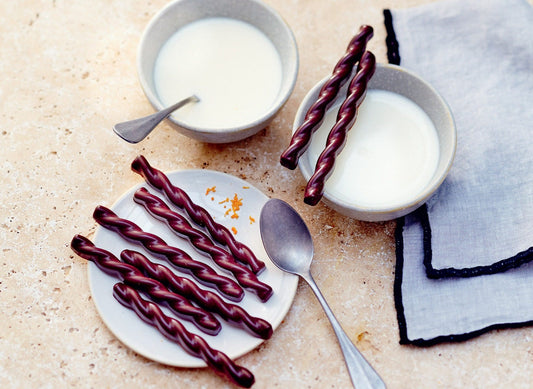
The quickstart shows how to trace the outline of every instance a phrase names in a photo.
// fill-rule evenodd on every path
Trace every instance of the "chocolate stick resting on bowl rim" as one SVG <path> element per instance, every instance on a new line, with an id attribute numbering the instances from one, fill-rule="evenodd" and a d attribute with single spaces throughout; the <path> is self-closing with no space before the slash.
<path id="1" fill-rule="evenodd" d="M 144 177 L 148 184 L 158 190 L 164 193 L 169 200 L 177 207 L 184 210 L 193 221 L 193 222 L 202 227 L 206 227 L 212 238 L 219 243 L 227 246 L 236 259 L 245 264 L 249 265 L 252 271 L 256 274 L 260 274 L 265 268 L 264 262 L 258 260 L 252 250 L 242 243 L 237 241 L 226 227 L 214 221 L 212 217 L 207 210 L 192 202 L 192 201 L 185 191 L 178 187 L 173 185 L 164 173 L 150 166 L 150 165 L 144 156 L 140 155 L 134 159 L 131 165 L 132 170 Z"/>
<path id="2" fill-rule="evenodd" d="M 320 91 L 317 101 L 311 105 L 306 114 L 304 121 L 298 128 L 293 135 L 289 146 L 282 154 L 280 158 L 280 164 L 290 169 L 295 169 L 297 165 L 299 157 L 304 153 L 308 146 L 311 139 L 312 134 L 319 128 L 323 121 L 327 110 L 335 100 L 340 89 L 348 79 L 352 72 L 355 65 L 361 58 L 366 49 L 366 45 L 373 35 L 373 30 L 371 26 L 363 25 L 357 34 L 351 40 L 344 55 L 337 63 L 330 78 L 325 82 Z"/>
<path id="3" fill-rule="evenodd" d="M 304 202 L 310 205 L 316 205 L 322 198 L 325 182 L 331 174 L 333 170 L 336 156 L 340 153 L 345 144 L 347 133 L 353 125 L 357 116 L 357 110 L 364 99 L 366 94 L 368 83 L 375 71 L 376 65 L 375 57 L 370 51 L 366 51 L 359 62 L 357 72 L 349 86 L 346 99 L 339 109 L 336 122 L 328 136 L 325 149 L 318 158 L 314 173 L 307 183 L 304 199 Z"/>
<path id="4" fill-rule="evenodd" d="M 207 342 L 201 337 L 195 334 L 190 333 L 179 321 L 164 314 L 156 304 L 143 299 L 136 290 L 122 283 L 117 283 L 113 288 L 113 295 L 122 305 L 133 310 L 143 321 L 157 328 L 159 332 L 172 341 L 180 345 L 189 354 L 202 359 L 210 367 L 218 374 L 230 380 L 239 386 L 248 388 L 252 386 L 255 380 L 253 374 L 245 368 L 238 365 L 222 352 L 211 348 Z"/>

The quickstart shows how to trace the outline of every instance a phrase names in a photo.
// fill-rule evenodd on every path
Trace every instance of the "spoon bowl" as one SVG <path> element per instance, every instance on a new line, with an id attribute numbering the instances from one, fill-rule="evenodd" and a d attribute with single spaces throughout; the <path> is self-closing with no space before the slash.
<path id="1" fill-rule="evenodd" d="M 310 286 L 323 308 L 332 326 L 337 337 L 353 384 L 357 389 L 369 388 L 385 388 L 384 382 L 351 341 L 338 322 L 311 275 L 310 268 L 313 257 L 314 249 L 311 235 L 305 223 L 297 212 L 287 203 L 278 199 L 271 199 L 266 202 L 261 211 L 260 218 L 260 233 L 267 254 L 273 263 L 282 270 L 302 277 Z"/>
<path id="2" fill-rule="evenodd" d="M 299 273 L 306 272 L 310 267 L 314 253 L 314 249 L 311 235 L 305 223 L 293 208 L 283 201 L 275 199 L 270 199 L 264 206 L 261 213 L 260 224 L 261 236 L 268 255 L 276 266 L 282 270 L 294 274 L 299 275 Z"/>

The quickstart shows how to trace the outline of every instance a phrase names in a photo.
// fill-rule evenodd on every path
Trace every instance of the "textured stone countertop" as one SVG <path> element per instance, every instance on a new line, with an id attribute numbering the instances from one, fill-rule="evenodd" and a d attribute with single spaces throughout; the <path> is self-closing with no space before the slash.
<path id="1" fill-rule="evenodd" d="M 232 387 L 206 369 L 187 369 L 168 367 L 149 360 L 128 349 L 106 328 L 92 301 L 87 274 L 87 262 L 73 253 L 68 245 L 75 233 L 93 237 L 96 227 L 91 214 L 97 204 L 109 206 L 141 179 L 128 168 L 133 158 L 141 153 L 160 170 L 207 168 L 242 177 L 268 195 L 288 201 L 302 214 L 315 240 L 314 276 L 348 335 L 380 373 L 390 388 L 463 388 L 532 387 L 533 335 L 531 328 L 494 331 L 464 343 L 421 348 L 400 345 L 393 296 L 394 262 L 394 222 L 368 223 L 344 218 L 321 204 L 313 208 L 303 204 L 302 197 L 305 183 L 300 173 L 282 168 L 277 159 L 289 140 L 293 117 L 305 93 L 319 80 L 328 75 L 359 25 L 370 24 L 376 29 L 369 46 L 380 62 L 386 62 L 382 8 L 411 6 L 427 2 L 423 0 L 378 1 L 360 0 L 266 0 L 284 17 L 293 30 L 299 47 L 300 69 L 296 87 L 287 104 L 269 127 L 247 140 L 225 145 L 202 144 L 178 134 L 166 122 L 140 144 L 132 145 L 121 140 L 110 130 L 114 123 L 153 112 L 142 92 L 136 75 L 136 51 L 142 31 L 152 16 L 166 4 L 166 0 L 136 1 L 119 0 L 107 1 L 26 0 L 0 3 L 0 166 L 2 186 L 0 193 L 0 312 L 0 388 L 209 388 Z M 292 308 L 271 339 L 237 361 L 255 373 L 257 388 L 347 388 L 351 386 L 333 331 L 309 287 L 300 281 Z"/>

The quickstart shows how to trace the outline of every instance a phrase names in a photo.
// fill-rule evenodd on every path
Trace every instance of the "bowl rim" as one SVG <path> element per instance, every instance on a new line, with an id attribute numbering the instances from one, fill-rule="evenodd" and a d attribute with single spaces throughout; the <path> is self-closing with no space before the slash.
<path id="1" fill-rule="evenodd" d="M 262 115 L 256 119 L 238 126 L 214 128 L 190 125 L 170 115 L 167 119 L 175 125 L 188 131 L 188 133 L 196 133 L 211 136 L 218 134 L 222 135 L 237 134 L 241 132 L 245 132 L 258 126 L 257 131 L 266 126 L 273 119 L 276 114 L 285 104 L 293 92 L 297 79 L 299 68 L 299 54 L 295 36 L 289 25 L 281 15 L 272 7 L 259 0 L 248 0 L 246 1 L 266 10 L 278 23 L 287 38 L 288 46 L 290 49 L 291 58 L 287 72 L 287 77 L 283 76 L 278 94 L 268 110 Z M 153 15 L 142 33 L 140 41 L 137 49 L 136 62 L 137 73 L 141 87 L 147 99 L 154 109 L 161 110 L 165 108 L 158 96 L 154 88 L 150 87 L 149 79 L 154 75 L 147 75 L 143 70 L 143 53 L 150 44 L 148 37 L 150 32 L 159 24 L 161 19 L 169 12 L 180 3 L 190 0 L 174 0 L 166 4 L 166 5 Z M 235 18 L 251 25 L 263 32 L 258 26 L 243 20 Z M 217 16 L 214 15 L 210 16 L 201 16 L 195 20 Z M 233 0 L 216 0 L 219 2 Z M 261 127 L 265 122 L 265 126 Z"/>
<path id="2" fill-rule="evenodd" d="M 457 147 L 457 131 L 454 118 L 451 109 L 440 93 L 428 82 L 417 74 L 401 66 L 387 63 L 377 63 L 376 66 L 382 69 L 393 72 L 401 72 L 411 77 L 428 89 L 434 96 L 442 108 L 449 122 L 450 134 L 450 151 L 449 156 L 443 168 L 439 169 L 439 174 L 436 180 L 434 175 L 423 190 L 416 196 L 408 201 L 390 206 L 367 206 L 351 203 L 344 200 L 325 190 L 324 189 L 323 198 L 328 205 L 344 214 L 358 217 L 362 220 L 377 221 L 383 221 L 402 216 L 417 208 L 427 201 L 441 185 L 446 178 L 453 164 Z M 297 110 L 293 124 L 292 133 L 294 133 L 305 117 L 307 111 L 312 103 L 311 98 L 313 95 L 317 95 L 321 87 L 331 76 L 327 76 L 314 85 L 305 96 Z M 310 169 L 314 170 L 314 166 L 302 162 L 302 158 L 306 158 L 307 150 L 300 158 L 298 164 L 299 169 L 307 182 L 313 173 Z M 372 215 L 372 217 L 361 217 L 366 214 Z"/>

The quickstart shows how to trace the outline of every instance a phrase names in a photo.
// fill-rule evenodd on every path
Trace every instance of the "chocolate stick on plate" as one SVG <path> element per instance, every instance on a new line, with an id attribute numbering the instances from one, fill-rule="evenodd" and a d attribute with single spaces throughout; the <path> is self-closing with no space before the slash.
<path id="1" fill-rule="evenodd" d="M 164 258 L 170 263 L 182 271 L 190 273 L 200 282 L 204 284 L 215 288 L 226 297 L 234 301 L 240 301 L 244 296 L 244 291 L 237 282 L 225 276 L 219 275 L 208 265 L 193 259 L 184 251 L 176 247 L 170 246 L 162 239 L 158 236 L 144 231 L 136 224 L 128 220 L 119 217 L 111 210 L 102 206 L 97 206 L 92 216 L 101 226 L 117 233 L 124 238 L 132 242 L 140 244 L 156 256 Z"/>
<path id="2" fill-rule="evenodd" d="M 361 58 L 366 49 L 366 45 L 373 35 L 373 30 L 371 26 L 363 25 L 355 36 L 351 40 L 344 55 L 337 63 L 330 77 L 324 84 L 321 89 L 317 100 L 308 110 L 305 118 L 303 122 L 294 133 L 289 146 L 282 154 L 280 158 L 280 164 L 290 169 L 295 169 L 298 163 L 299 157 L 304 153 L 308 146 L 312 135 L 320 126 L 324 119 L 326 111 L 334 101 L 340 89 L 348 79 L 352 72 L 355 65 Z"/>
<path id="3" fill-rule="evenodd" d="M 128 285 L 140 291 L 144 292 L 154 300 L 165 305 L 179 317 L 189 321 L 196 325 L 202 331 L 210 335 L 215 335 L 219 333 L 221 329 L 221 324 L 212 314 L 204 309 L 192 305 L 188 299 L 181 295 L 170 291 L 158 280 L 145 276 L 140 270 L 133 266 L 120 261 L 110 252 L 97 247 L 88 239 L 80 235 L 76 235 L 72 240 L 71 247 L 79 256 L 95 263 L 99 269 L 108 274 L 119 279 Z"/>
<path id="4" fill-rule="evenodd" d="M 176 274 L 166 266 L 150 261 L 147 257 L 140 253 L 132 250 L 123 250 L 121 254 L 121 260 L 126 263 L 134 266 L 147 276 L 157 279 L 161 282 L 169 289 L 177 292 L 208 311 L 217 314 L 223 319 L 235 326 L 239 327 L 247 331 L 251 334 L 262 339 L 267 339 L 271 337 L 273 333 L 272 327 L 266 320 L 256 317 L 251 316 L 246 310 L 239 306 L 225 301 L 217 294 L 211 291 L 202 289 L 194 282 L 187 278 L 181 277 Z"/>
<path id="5" fill-rule="evenodd" d="M 131 166 L 132 170 L 144 177 L 147 183 L 156 189 L 164 193 L 173 204 L 186 212 L 193 222 L 202 227 L 206 227 L 212 238 L 221 244 L 226 245 L 237 260 L 248 265 L 255 274 L 262 272 L 265 268 L 264 262 L 258 260 L 252 250 L 242 243 L 237 241 L 229 230 L 222 225 L 214 221 L 208 211 L 193 202 L 184 190 L 172 184 L 166 175 L 162 172 L 150 166 L 145 157 L 141 155 L 135 158 Z"/>
<path id="6" fill-rule="evenodd" d="M 240 285 L 244 288 L 254 293 L 264 302 L 271 297 L 273 292 L 270 286 L 258 280 L 257 276 L 247 267 L 235 261 L 234 257 L 226 251 L 220 247 L 215 245 L 206 234 L 192 227 L 188 221 L 181 215 L 173 211 L 167 206 L 163 200 L 149 192 L 144 188 L 139 188 L 134 195 L 134 201 L 143 206 L 153 217 L 166 223 L 168 227 L 180 236 L 184 236 L 192 243 L 194 247 L 203 252 L 208 254 L 217 265 L 233 274 Z"/>
<path id="7" fill-rule="evenodd" d="M 317 161 L 314 173 L 308 181 L 304 197 L 304 202 L 310 205 L 315 205 L 322 199 L 325 182 L 331 174 L 333 170 L 336 156 L 340 153 L 345 144 L 347 133 L 353 125 L 356 119 L 358 109 L 365 97 L 368 83 L 375 71 L 376 63 L 375 57 L 370 51 L 366 51 L 363 55 L 358 65 L 357 73 L 351 81 L 347 92 L 347 96 L 339 109 L 336 122 L 328 136 L 326 146 Z"/>
<path id="8" fill-rule="evenodd" d="M 227 378 L 239 386 L 248 388 L 252 386 L 255 380 L 253 374 L 245 368 L 238 365 L 230 359 L 227 355 L 220 351 L 212 349 L 206 341 L 201 337 L 195 334 L 190 333 L 179 321 L 164 314 L 161 310 L 158 305 L 143 299 L 136 290 L 122 283 L 117 283 L 113 288 L 113 295 L 122 305 L 133 310 L 143 321 L 157 328 L 159 332 L 172 341 L 180 345 L 188 353 L 205 361 L 208 366 L 212 368 L 215 372 L 223 377 Z"/>

